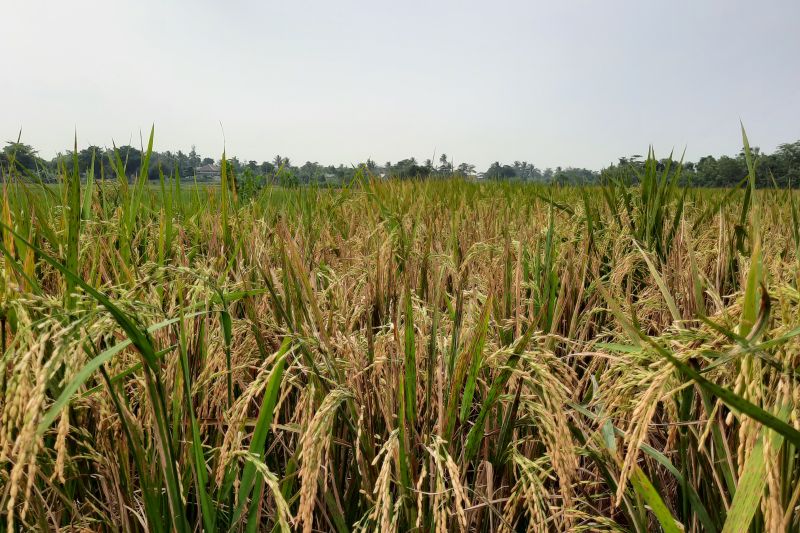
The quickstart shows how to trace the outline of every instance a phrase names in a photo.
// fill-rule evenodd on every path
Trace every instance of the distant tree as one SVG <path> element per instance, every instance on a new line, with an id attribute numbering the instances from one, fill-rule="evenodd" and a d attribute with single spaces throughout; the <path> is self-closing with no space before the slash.
<path id="1" fill-rule="evenodd" d="M 138 174 L 142 163 L 142 155 L 141 151 L 129 145 L 124 145 L 117 148 L 117 152 L 125 168 L 126 175 L 130 177 L 130 176 Z"/>
<path id="2" fill-rule="evenodd" d="M 469 176 L 474 175 L 475 171 L 475 165 L 467 163 L 461 163 L 457 169 L 457 173 L 463 176 Z"/>
<path id="3" fill-rule="evenodd" d="M 92 161 L 94 157 L 94 176 L 98 179 L 100 178 L 102 161 L 104 156 L 104 151 L 102 148 L 95 146 L 90 146 L 78 152 L 79 172 L 84 176 L 92 166 Z"/>
<path id="4" fill-rule="evenodd" d="M 781 185 L 785 185 L 800 186 L 800 140 L 793 143 L 786 143 L 779 145 L 774 155 L 776 166 L 777 168 L 775 174 L 783 177 Z"/>
<path id="5" fill-rule="evenodd" d="M 197 154 L 195 145 L 192 145 L 190 152 L 188 155 L 188 169 L 190 174 L 193 173 L 194 169 L 201 165 L 202 161 L 198 154 Z"/>
<path id="6" fill-rule="evenodd" d="M 18 170 L 26 170 L 35 173 L 38 169 L 46 167 L 46 163 L 38 156 L 38 152 L 29 145 L 19 142 L 8 142 L 0 154 L 0 164 L 5 168 L 11 168 L 12 164 Z"/>
<path id="7" fill-rule="evenodd" d="M 554 183 L 557 183 L 563 185 L 583 185 L 597 182 L 599 179 L 599 173 L 585 168 L 580 168 L 568 167 L 564 169 L 558 167 L 552 179 Z"/>
<path id="8" fill-rule="evenodd" d="M 297 169 L 296 175 L 300 183 L 306 184 L 324 181 L 324 169 L 316 162 L 312 162 L 308 161 Z"/>
<path id="9" fill-rule="evenodd" d="M 513 167 L 508 165 L 502 165 L 498 162 L 494 162 L 487 170 L 485 174 L 486 179 L 497 180 L 508 180 L 516 177 L 516 173 Z"/>
<path id="10" fill-rule="evenodd" d="M 402 178 L 420 178 L 430 176 L 431 168 L 427 166 L 421 166 L 417 164 L 417 160 L 413 157 L 411 157 L 400 161 L 392 167 L 390 171 L 392 175 Z"/>
<path id="11" fill-rule="evenodd" d="M 283 157 L 279 155 L 276 155 L 273 161 L 273 164 L 276 169 L 278 169 L 282 166 L 289 168 L 291 165 L 290 159 L 287 157 Z"/>
<path id="12" fill-rule="evenodd" d="M 440 155 L 439 161 L 440 163 L 438 168 L 438 172 L 443 175 L 451 175 L 453 171 L 453 166 L 452 162 L 449 162 L 446 154 L 444 153 Z"/>
<path id="13" fill-rule="evenodd" d="M 464 162 L 455 169 L 452 161 L 445 153 L 438 156 L 438 163 L 428 159 L 420 165 L 414 157 L 401 160 L 393 165 L 389 160 L 381 168 L 370 158 L 356 168 L 342 165 L 323 166 L 315 162 L 307 162 L 299 167 L 292 167 L 289 158 L 278 155 L 272 162 L 241 161 L 234 155 L 227 160 L 239 177 L 246 168 L 251 183 L 262 183 L 259 178 L 289 186 L 311 183 L 346 183 L 353 179 L 355 172 L 367 170 L 401 178 L 423 179 L 432 176 L 449 176 L 456 172 L 465 176 L 475 174 L 475 166 Z M 733 156 L 703 156 L 696 162 L 684 161 L 681 177 L 681 185 L 718 187 L 735 186 L 748 174 L 743 150 Z M 755 146 L 752 151 L 757 160 L 756 186 L 761 187 L 800 187 L 800 141 L 782 144 L 772 153 L 763 153 Z M 600 181 L 599 173 L 588 169 L 569 167 L 542 170 L 527 161 L 516 160 L 511 165 L 494 162 L 484 174 L 490 180 L 515 180 L 567 184 L 586 184 Z M 48 162 L 40 158 L 34 148 L 24 143 L 9 142 L 0 151 L 0 168 L 7 172 L 13 162 L 14 168 L 25 172 L 38 172 L 41 179 L 54 179 L 58 164 L 71 167 L 73 154 L 69 151 Z M 86 147 L 78 152 L 79 171 L 84 175 L 91 165 L 92 153 L 96 153 L 94 171 L 99 176 L 102 166 L 118 156 L 126 167 L 126 174 L 130 177 L 139 173 L 143 160 L 142 150 L 124 144 L 113 151 L 94 146 Z M 193 145 L 189 153 L 165 151 L 152 153 L 147 177 L 157 181 L 161 170 L 167 175 L 178 169 L 181 176 L 191 176 L 198 166 L 215 163 L 213 158 L 201 156 Z M 620 158 L 604 170 L 615 171 L 623 168 L 641 168 L 644 164 L 641 155 L 635 154 Z M 622 171 L 621 175 L 635 183 L 635 172 Z M 661 170 L 666 168 L 668 159 L 660 159 L 656 167 Z"/>
<path id="14" fill-rule="evenodd" d="M 175 156 L 175 163 L 177 167 L 180 176 L 188 175 L 192 174 L 194 170 L 190 171 L 189 156 L 180 150 L 179 149 Z"/>
<path id="15" fill-rule="evenodd" d="M 279 185 L 283 187 L 292 188 L 297 187 L 300 183 L 298 178 L 289 166 L 281 166 L 276 175 L 276 179 Z"/>
<path id="16" fill-rule="evenodd" d="M 529 169 L 530 179 L 537 181 L 541 181 L 543 180 L 543 176 L 541 170 L 537 168 L 533 164 L 529 164 Z"/>
<path id="17" fill-rule="evenodd" d="M 717 161 L 717 184 L 722 185 L 740 182 L 747 174 L 747 168 L 743 156 L 740 158 L 733 158 L 722 155 Z"/>
<path id="18" fill-rule="evenodd" d="M 719 185 L 717 162 L 713 156 L 710 155 L 700 158 L 695 166 L 697 177 L 698 185 L 709 186 L 715 186 Z"/>

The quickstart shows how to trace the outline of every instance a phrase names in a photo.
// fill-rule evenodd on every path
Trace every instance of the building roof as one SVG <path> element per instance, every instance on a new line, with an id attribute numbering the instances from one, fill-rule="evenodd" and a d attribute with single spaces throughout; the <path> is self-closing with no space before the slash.
<path id="1" fill-rule="evenodd" d="M 220 173 L 220 166 L 213 164 L 207 164 L 196 168 L 194 172 L 201 173 Z"/>

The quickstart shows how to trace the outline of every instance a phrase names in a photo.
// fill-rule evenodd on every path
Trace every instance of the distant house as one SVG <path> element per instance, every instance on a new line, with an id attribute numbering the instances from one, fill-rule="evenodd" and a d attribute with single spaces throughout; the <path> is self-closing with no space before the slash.
<path id="1" fill-rule="evenodd" d="M 195 170 L 195 174 L 198 180 L 207 181 L 220 181 L 220 166 L 213 164 L 207 164 L 196 168 Z"/>

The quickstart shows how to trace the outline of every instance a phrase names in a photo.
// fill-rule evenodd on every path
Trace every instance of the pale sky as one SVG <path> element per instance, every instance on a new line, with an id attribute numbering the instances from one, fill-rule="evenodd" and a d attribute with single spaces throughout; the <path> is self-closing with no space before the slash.
<path id="1" fill-rule="evenodd" d="M 294 162 L 356 163 L 370 157 L 380 163 L 415 156 L 420 160 L 446 153 L 458 163 L 468 161 L 483 169 L 494 161 L 527 160 L 538 167 L 577 166 L 599 169 L 620 156 L 645 152 L 652 143 L 658 156 L 687 148 L 687 158 L 737 153 L 741 145 L 739 121 L 743 120 L 752 144 L 770 152 L 780 143 L 800 140 L 800 0 L 770 1 L 406 1 L 188 1 L 0 0 L 0 141 L 15 140 L 19 132 L 47 158 L 71 146 L 76 128 L 80 146 L 138 143 L 155 122 L 155 147 L 158 151 L 196 148 L 201 154 L 218 158 L 223 149 L 222 123 L 229 155 L 261 161 L 282 154 Z"/>

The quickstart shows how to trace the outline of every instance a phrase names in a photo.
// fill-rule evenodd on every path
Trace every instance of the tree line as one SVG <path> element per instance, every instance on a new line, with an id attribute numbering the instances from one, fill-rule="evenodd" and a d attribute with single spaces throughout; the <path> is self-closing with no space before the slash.
<path id="1" fill-rule="evenodd" d="M 239 160 L 236 156 L 227 160 L 229 167 L 235 172 L 243 186 L 258 188 L 267 183 L 276 183 L 287 186 L 306 185 L 339 185 L 352 180 L 357 170 L 362 169 L 376 176 L 406 179 L 431 179 L 457 176 L 500 181 L 509 180 L 568 185 L 599 183 L 605 173 L 624 168 L 634 171 L 644 165 L 644 158 L 640 155 L 620 157 L 618 161 L 599 171 L 573 167 L 539 168 L 527 161 L 508 163 L 493 162 L 485 171 L 477 172 L 475 165 L 464 163 L 456 164 L 443 153 L 436 162 L 431 159 L 420 161 L 413 157 L 379 164 L 371 159 L 356 165 L 325 165 L 309 161 L 297 166 L 287 157 L 276 155 L 271 161 Z M 737 185 L 748 174 L 743 152 L 736 155 L 715 157 L 709 154 L 694 162 L 682 162 L 681 183 L 702 187 L 724 187 Z M 800 181 L 800 141 L 779 145 L 772 154 L 762 153 L 757 147 L 752 150 L 759 155 L 758 187 L 776 186 L 781 187 L 797 186 Z M 49 160 L 42 158 L 32 146 L 18 141 L 7 143 L 0 152 L 0 169 L 7 171 L 13 166 L 16 170 L 37 176 L 44 181 L 55 181 L 59 165 L 73 165 L 73 152 L 67 151 Z M 79 171 L 83 176 L 92 167 L 97 178 L 110 177 L 108 157 L 118 155 L 125 164 L 126 174 L 137 176 L 143 163 L 144 151 L 133 146 L 126 145 L 110 149 L 91 145 L 76 152 Z M 192 180 L 198 168 L 219 164 L 219 160 L 199 155 L 193 146 L 188 153 L 180 151 L 152 152 L 148 173 L 149 180 L 158 180 L 161 173 L 172 175 L 177 172 L 183 179 Z M 661 160 L 660 165 L 666 165 L 668 160 Z"/>

